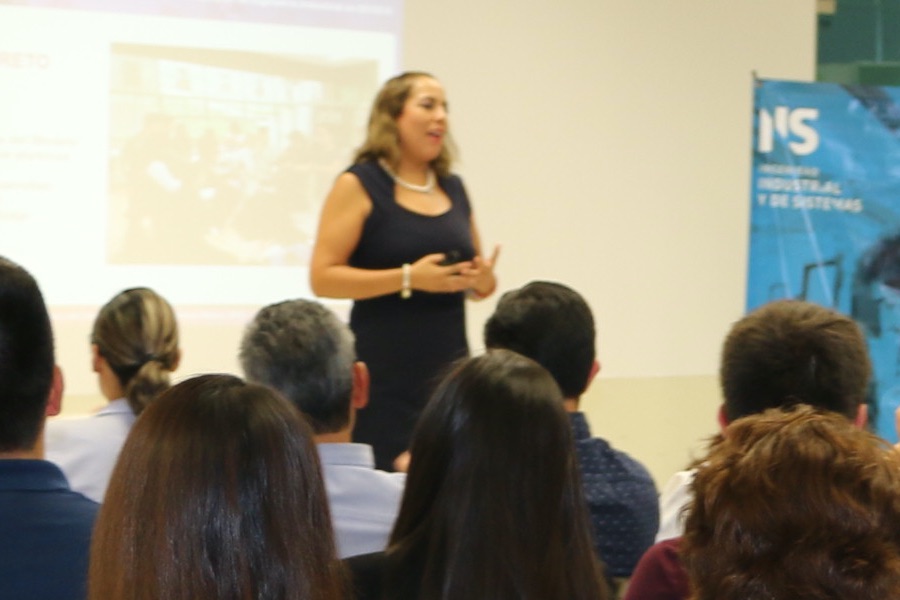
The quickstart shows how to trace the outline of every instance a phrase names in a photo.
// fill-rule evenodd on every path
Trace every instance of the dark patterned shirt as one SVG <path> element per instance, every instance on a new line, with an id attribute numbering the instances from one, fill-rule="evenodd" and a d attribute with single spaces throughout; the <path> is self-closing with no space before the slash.
<path id="1" fill-rule="evenodd" d="M 608 442 L 600 438 L 592 438 L 589 427 L 583 413 L 573 412 L 570 416 L 586 500 L 590 513 L 594 534 L 595 546 L 601 559 L 606 566 L 606 574 L 610 577 L 629 577 L 641 556 L 654 542 L 659 522 L 659 512 L 657 492 L 653 480 L 644 466 L 626 454 L 612 448 Z"/>

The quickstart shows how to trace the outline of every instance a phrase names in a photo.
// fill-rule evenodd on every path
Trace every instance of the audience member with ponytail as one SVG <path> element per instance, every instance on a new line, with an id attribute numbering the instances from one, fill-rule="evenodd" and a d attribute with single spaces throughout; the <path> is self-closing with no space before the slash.
<path id="1" fill-rule="evenodd" d="M 91 416 L 48 420 L 45 445 L 47 459 L 60 466 L 69 480 L 72 488 L 98 502 L 102 502 L 110 475 L 122 445 L 136 417 L 156 397 L 170 387 L 170 373 L 176 369 L 180 358 L 177 323 L 173 309 L 165 299 L 149 288 L 132 288 L 120 292 L 101 309 L 94 323 L 91 335 L 92 366 L 97 375 L 100 391 L 108 401 L 107 405 Z"/>

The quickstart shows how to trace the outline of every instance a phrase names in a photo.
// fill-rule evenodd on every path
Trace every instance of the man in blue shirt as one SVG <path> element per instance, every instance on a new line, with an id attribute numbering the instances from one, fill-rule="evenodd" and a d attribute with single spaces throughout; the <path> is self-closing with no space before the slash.
<path id="1" fill-rule="evenodd" d="M 46 416 L 59 413 L 63 386 L 61 371 L 55 364 L 53 338 L 48 314 L 40 291 L 35 281 L 23 268 L 0 256 L 0 541 L 0 597 L 9 600 L 72 600 L 85 598 L 90 537 L 98 505 L 70 489 L 62 472 L 52 463 L 43 460 L 43 429 Z"/>
<path id="2" fill-rule="evenodd" d="M 245 332 L 240 349 L 240 360 L 247 380 L 274 388 L 297 406 L 315 431 L 340 558 L 384 550 L 396 517 L 405 482 L 405 475 L 376 470 L 372 446 L 351 442 L 356 411 L 365 407 L 368 401 L 369 377 L 365 364 L 356 360 L 353 333 L 333 313 L 317 302 L 302 300 L 290 300 L 267 306 L 260 310 Z"/>
<path id="3" fill-rule="evenodd" d="M 580 398 L 601 368 L 596 358 L 594 321 L 590 308 L 582 297 L 572 289 L 557 283 L 537 281 L 502 295 L 494 313 L 485 324 L 484 337 L 487 348 L 503 348 L 517 352 L 538 362 L 553 376 L 562 391 L 564 406 L 570 415 L 585 495 L 594 530 L 595 547 L 606 568 L 606 575 L 612 579 L 629 577 L 644 551 L 653 543 L 659 520 L 657 493 L 653 480 L 644 466 L 626 454 L 611 447 L 607 441 L 592 436 L 586 419 L 579 409 Z"/>

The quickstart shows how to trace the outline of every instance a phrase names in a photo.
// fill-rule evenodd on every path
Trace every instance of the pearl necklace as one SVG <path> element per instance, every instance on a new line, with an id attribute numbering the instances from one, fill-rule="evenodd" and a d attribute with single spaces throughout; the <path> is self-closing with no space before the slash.
<path id="1" fill-rule="evenodd" d="M 435 176 L 433 170 L 429 168 L 425 184 L 419 185 L 408 182 L 396 175 L 384 160 L 378 160 L 381 166 L 393 180 L 398 185 L 404 188 L 418 193 L 429 194 L 433 192 L 435 185 Z"/>

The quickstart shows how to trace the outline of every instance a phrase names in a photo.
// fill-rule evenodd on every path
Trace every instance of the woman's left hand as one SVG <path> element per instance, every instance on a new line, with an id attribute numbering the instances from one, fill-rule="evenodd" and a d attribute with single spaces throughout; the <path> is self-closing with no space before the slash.
<path id="1" fill-rule="evenodd" d="M 487 297 L 493 293 L 497 285 L 496 277 L 494 272 L 500 251 L 500 244 L 495 246 L 490 258 L 484 258 L 480 256 L 475 256 L 471 262 L 472 266 L 464 271 L 464 274 L 473 278 L 473 283 L 471 290 L 474 296 L 479 299 Z"/>

